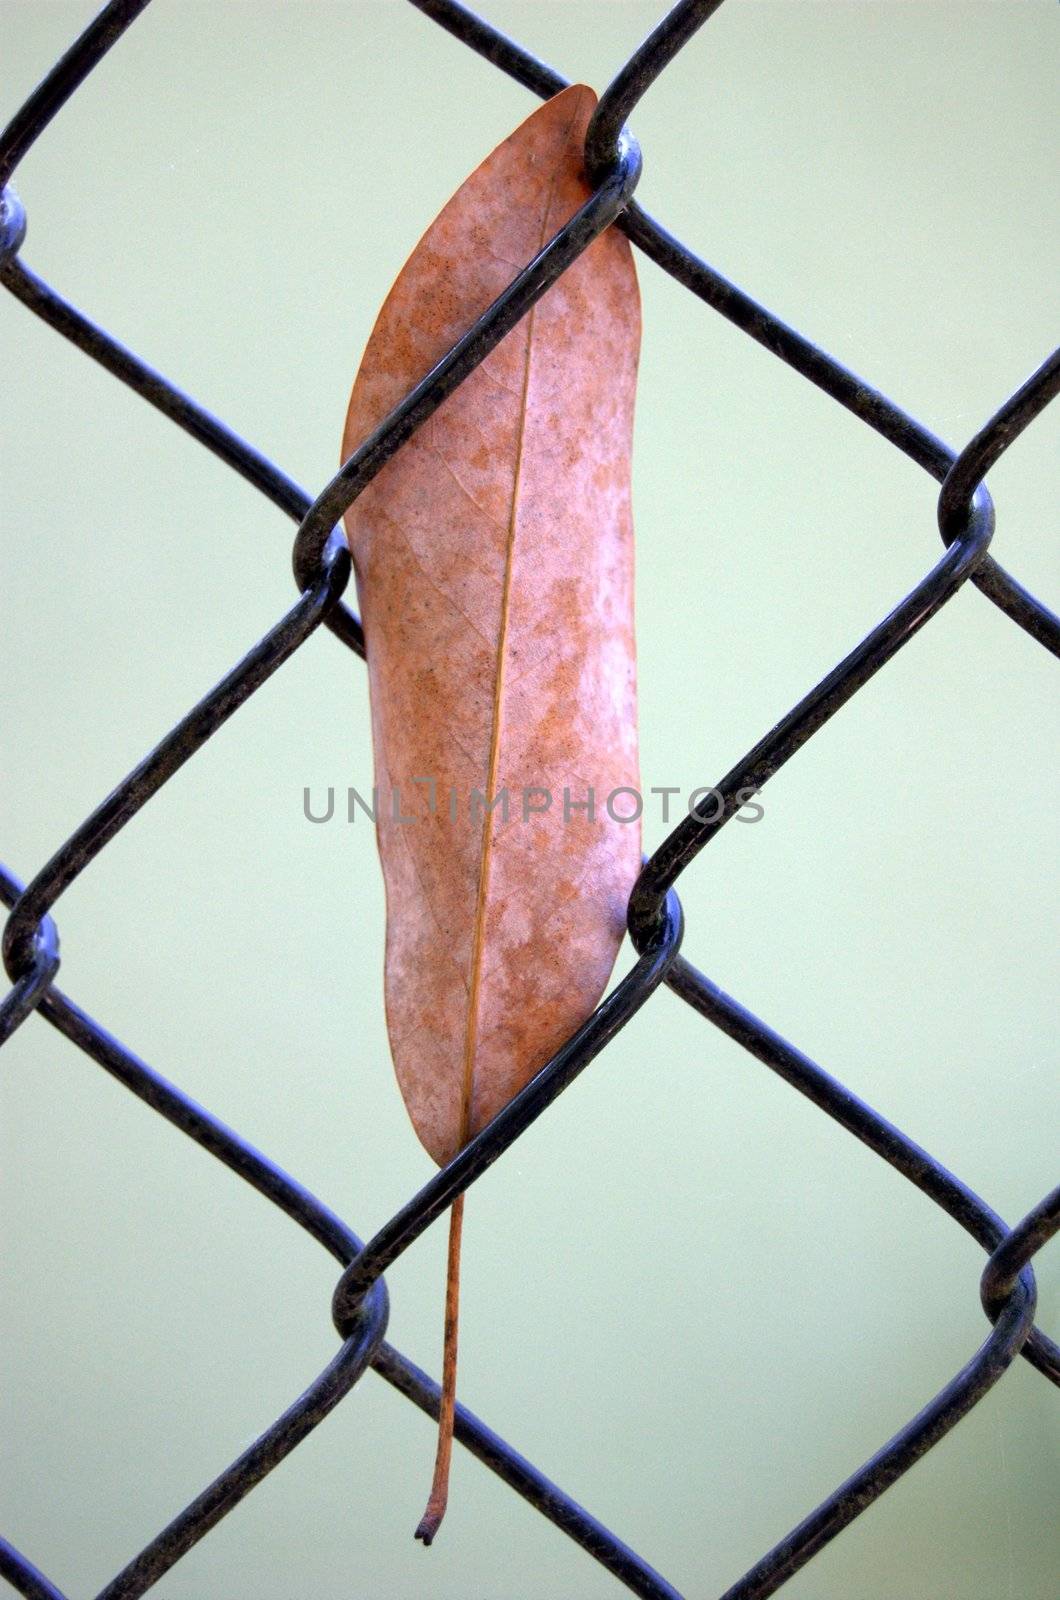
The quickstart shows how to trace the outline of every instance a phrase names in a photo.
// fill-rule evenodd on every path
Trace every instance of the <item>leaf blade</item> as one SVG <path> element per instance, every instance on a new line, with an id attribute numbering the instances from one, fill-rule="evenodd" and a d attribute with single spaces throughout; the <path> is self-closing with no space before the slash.
<path id="1" fill-rule="evenodd" d="M 365 629 L 378 794 L 395 796 L 395 810 L 376 814 L 387 898 L 386 1010 L 395 1069 L 413 1124 L 429 1152 L 442 1164 L 500 1109 L 588 1016 L 606 985 L 624 929 L 625 901 L 640 864 L 639 826 L 593 813 L 593 790 L 599 782 L 638 794 L 629 463 L 639 332 L 639 303 L 630 247 L 615 231 L 600 236 L 374 478 L 346 517 Z M 580 158 L 595 96 L 575 86 L 541 108 L 472 175 L 421 240 L 384 303 L 354 386 L 343 442 L 344 457 L 430 369 L 589 196 Z M 450 1212 L 443 1374 L 434 1479 L 416 1537 L 431 1544 L 446 1508 L 455 1406 L 462 1194 Z M 559 780 L 563 805 L 558 822 L 548 784 Z M 520 794 L 521 817 L 507 814 L 513 788 Z M 410 786 L 417 788 L 411 817 L 401 818 Z M 585 791 L 571 808 L 572 782 Z"/>
<path id="2" fill-rule="evenodd" d="M 639 829 L 572 813 L 556 822 L 567 787 L 575 804 L 593 784 L 600 808 L 612 787 L 637 787 L 628 462 L 640 312 L 629 246 L 611 229 L 586 252 L 378 475 L 346 515 L 366 633 L 380 809 L 377 826 L 387 892 L 386 1016 L 399 1083 L 420 1139 L 443 1163 L 516 1092 L 592 1009 L 607 982 L 622 933 L 626 895 L 639 867 Z M 345 455 L 437 360 L 589 195 L 579 155 L 594 96 L 575 86 L 542 107 L 474 173 L 423 237 L 384 303 L 354 388 L 342 447 Z M 507 788 L 519 815 L 507 824 L 472 803 L 475 789 L 490 797 Z M 523 815 L 523 790 L 553 783 L 553 815 Z M 384 814 L 395 782 L 411 826 Z M 426 788 L 415 777 L 436 779 L 435 811 Z"/>

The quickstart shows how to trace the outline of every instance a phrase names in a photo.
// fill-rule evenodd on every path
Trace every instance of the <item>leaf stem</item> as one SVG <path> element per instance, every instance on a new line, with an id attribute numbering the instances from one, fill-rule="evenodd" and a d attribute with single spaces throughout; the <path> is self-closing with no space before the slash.
<path id="1" fill-rule="evenodd" d="M 415 1533 L 415 1537 L 429 1547 L 437 1533 L 446 1510 L 455 1414 L 458 1338 L 460 1253 L 465 1195 L 461 1192 L 453 1203 L 450 1214 L 446 1290 L 442 1384 L 436 1457 L 431 1490 L 426 1508 Z"/>

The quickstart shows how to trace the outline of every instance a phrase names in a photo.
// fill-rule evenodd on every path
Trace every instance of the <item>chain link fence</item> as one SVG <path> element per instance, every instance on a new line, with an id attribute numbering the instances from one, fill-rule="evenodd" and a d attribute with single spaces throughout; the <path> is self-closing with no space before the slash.
<path id="1" fill-rule="evenodd" d="M 584 206 L 312 500 L 269 461 L 58 295 L 19 256 L 26 222 L 11 180 L 21 159 L 80 84 L 150 1 L 111 0 L 20 109 L 0 138 L 0 280 L 17 299 L 245 478 L 297 524 L 293 562 L 299 597 L 291 609 L 86 819 L 27 884 L 0 868 L 0 893 L 9 909 L 2 946 L 10 987 L 0 1006 L 0 1044 L 35 1014 L 270 1201 L 330 1252 L 342 1268 L 332 1307 L 341 1347 L 306 1392 L 104 1587 L 97 1600 L 130 1600 L 145 1593 L 341 1401 L 370 1367 L 426 1414 L 437 1415 L 439 1386 L 387 1340 L 386 1270 L 533 1122 L 663 984 L 877 1154 L 973 1236 L 987 1255 L 979 1290 L 990 1331 L 980 1347 L 929 1404 L 724 1593 L 723 1600 L 760 1600 L 778 1590 L 974 1407 L 1018 1356 L 1060 1385 L 1060 1348 L 1036 1325 L 1032 1258 L 1060 1227 L 1060 1188 L 1045 1196 L 1012 1228 L 958 1177 L 712 982 L 681 954 L 683 920 L 674 885 L 752 790 L 756 791 L 968 581 L 1052 654 L 1060 654 L 1060 620 L 996 563 L 990 552 L 995 513 L 983 477 L 1060 389 L 1060 351 L 1053 354 L 956 455 L 922 425 L 708 266 L 635 203 L 641 156 L 626 126 L 634 106 L 722 0 L 681 0 L 628 61 L 602 97 L 589 130 L 585 159 L 595 192 Z M 939 482 L 938 529 L 945 549 L 915 588 L 750 750 L 648 860 L 630 899 L 628 924 L 637 960 L 594 1014 L 503 1112 L 364 1244 L 340 1217 L 125 1047 L 58 987 L 59 939 L 52 913 L 61 895 L 163 784 L 323 625 L 356 654 L 364 653 L 360 623 L 342 599 L 351 573 L 340 519 L 362 488 L 598 234 L 613 222 L 662 270 L 873 429 Z M 458 1408 L 456 1432 L 459 1442 L 637 1596 L 678 1600 L 677 1589 L 463 1406 Z M 411 0 L 420 11 L 495 67 L 545 99 L 567 80 L 453 0 Z M 57 1586 L 11 1545 L 0 1540 L 0 1575 L 28 1600 L 65 1600 Z"/>

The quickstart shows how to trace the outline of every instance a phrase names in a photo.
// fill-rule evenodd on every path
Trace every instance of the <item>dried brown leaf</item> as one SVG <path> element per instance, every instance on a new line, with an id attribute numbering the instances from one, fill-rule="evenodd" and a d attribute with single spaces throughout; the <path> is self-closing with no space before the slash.
<path id="1" fill-rule="evenodd" d="M 607 803 L 619 814 L 638 810 L 629 461 L 640 319 L 633 263 L 627 240 L 609 228 L 363 490 L 346 517 L 365 629 L 378 800 L 377 831 L 387 893 L 386 1019 L 398 1080 L 416 1131 L 435 1161 L 445 1163 L 496 1114 L 589 1015 L 607 983 L 624 929 L 626 900 L 640 864 L 639 824 L 614 820 Z M 343 441 L 347 457 L 589 196 L 581 152 L 595 96 L 577 85 L 543 105 L 475 171 L 425 234 L 392 288 L 373 330 L 353 391 Z M 420 1535 L 429 1543 L 444 1507 L 455 1381 L 457 1280 L 462 1204 L 455 1202 L 451 1226 L 443 1405 L 435 1492 Z M 579 809 L 592 792 L 596 812 Z"/>

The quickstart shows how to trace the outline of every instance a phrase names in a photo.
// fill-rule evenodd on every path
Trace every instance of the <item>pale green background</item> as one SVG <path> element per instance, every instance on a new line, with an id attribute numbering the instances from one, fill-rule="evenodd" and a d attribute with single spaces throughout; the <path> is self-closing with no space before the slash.
<path id="1" fill-rule="evenodd" d="M 919 1408 L 981 1342 L 980 1251 L 949 1218 L 740 1050 L 664 992 L 474 1191 L 467 1212 L 461 1396 L 692 1597 L 716 1595 Z M 401 3 L 156 3 L 65 110 L 21 169 L 29 264 L 314 490 L 334 470 L 348 390 L 377 307 L 414 241 L 462 178 L 536 102 Z M 1052 661 L 970 587 L 769 786 L 759 826 L 731 826 L 681 882 L 693 959 L 946 1162 L 1014 1221 L 1056 1181 L 1057 1098 L 1050 1034 Z M 959 445 L 1046 354 L 1055 331 L 1055 5 L 733 4 L 712 20 L 636 112 L 646 205 L 727 273 Z M 290 1401 L 331 1356 L 333 1263 L 293 1225 L 35 1020 L 3 1054 L 3 1531 L 77 1600 L 96 1589 Z M 305 823 L 302 785 L 371 785 L 366 683 L 361 664 L 321 634 L 161 793 L 62 900 L 63 984 L 80 1003 L 368 1234 L 431 1174 L 394 1084 L 382 1025 L 382 885 L 369 828 Z M 137 759 L 292 601 L 289 523 L 170 424 L 4 296 L 3 858 L 28 876 Z M 645 328 L 634 463 L 644 783 L 709 785 L 916 581 L 938 554 L 933 484 L 898 453 L 640 258 Z M 412 1543 L 434 1449 L 428 1421 L 373 1376 L 156 1589 L 171 1600 L 608 1596 L 615 1581 L 459 1451 L 448 1523 L 430 1555 Z M 1056 1393 L 1020 1362 L 966 1422 L 785 1590 L 795 1600 L 1055 1600 L 1057 1471 Z M 489 0 L 490 16 L 548 60 L 600 88 L 660 14 L 661 3 Z M 993 474 L 1000 556 L 1031 587 L 1055 598 L 1056 421 L 1038 422 Z M 93 12 L 90 4 L 6 3 L 1 113 L 7 115 Z M 438 1370 L 444 1238 L 436 1227 L 390 1273 L 393 1339 Z M 1060 1331 L 1060 1245 L 1040 1260 L 1042 1323 Z"/>

